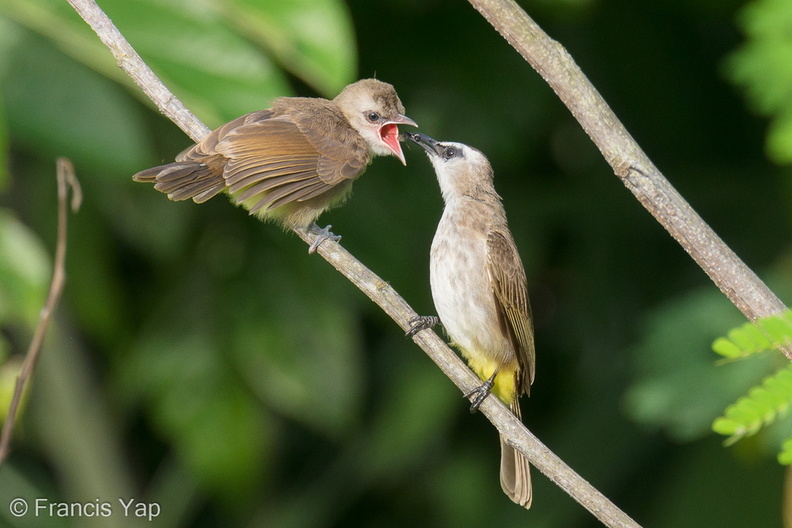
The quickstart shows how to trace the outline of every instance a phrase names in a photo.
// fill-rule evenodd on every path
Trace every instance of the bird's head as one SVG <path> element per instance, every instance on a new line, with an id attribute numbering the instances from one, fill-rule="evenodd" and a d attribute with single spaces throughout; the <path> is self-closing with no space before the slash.
<path id="1" fill-rule="evenodd" d="M 452 142 L 439 142 L 427 135 L 413 132 L 406 132 L 403 136 L 425 149 L 434 168 L 444 196 L 447 198 L 461 195 L 476 196 L 481 192 L 495 195 L 493 184 L 493 171 L 490 163 L 481 151 L 465 144 Z"/>
<path id="2" fill-rule="evenodd" d="M 349 85 L 335 98 L 335 102 L 354 128 L 361 134 L 373 155 L 394 155 L 406 166 L 406 162 L 399 139 L 398 125 L 402 124 L 407 125 L 418 126 L 413 120 L 404 115 L 405 110 L 393 86 L 375 79 L 365 79 Z"/>

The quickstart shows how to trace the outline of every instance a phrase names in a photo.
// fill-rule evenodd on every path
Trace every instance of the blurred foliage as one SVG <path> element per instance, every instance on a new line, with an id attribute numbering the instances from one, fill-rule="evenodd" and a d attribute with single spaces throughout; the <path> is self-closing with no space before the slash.
<path id="1" fill-rule="evenodd" d="M 681 442 L 689 442 L 703 437 L 710 433 L 712 420 L 729 403 L 745 392 L 754 382 L 757 376 L 766 375 L 772 367 L 771 358 L 744 365 L 726 365 L 716 368 L 709 344 L 723 328 L 740 321 L 741 315 L 717 290 L 709 289 L 692 293 L 658 308 L 646 322 L 643 339 L 638 345 L 640 352 L 634 355 L 635 369 L 638 379 L 627 392 L 625 402 L 627 412 L 638 422 L 663 429 L 674 439 Z"/>
<path id="2" fill-rule="evenodd" d="M 759 0 L 749 4 L 740 13 L 738 20 L 746 35 L 746 43 L 729 58 L 729 72 L 734 81 L 744 87 L 750 101 L 758 112 L 771 117 L 771 123 L 767 138 L 767 148 L 769 156 L 777 162 L 787 164 L 792 163 L 792 98 L 789 93 L 792 88 L 792 40 L 789 29 L 792 24 L 792 3 L 782 0 Z"/>
<path id="3" fill-rule="evenodd" d="M 161 527 L 504 526 L 513 525 L 591 527 L 599 523 L 537 472 L 534 507 L 528 513 L 510 503 L 498 487 L 498 435 L 481 416 L 471 416 L 458 392 L 385 315 L 293 236 L 255 221 L 220 197 L 201 205 L 174 202 L 129 178 L 136 171 L 172 159 L 190 140 L 158 114 L 123 74 L 89 28 L 60 0 L 0 0 L 0 338 L 8 367 L 23 353 L 46 289 L 55 236 L 54 156 L 72 158 L 85 193 L 83 209 L 70 223 L 68 284 L 7 464 L 0 471 L 0 524 L 12 526 L 139 526 L 138 520 L 115 515 L 107 519 L 13 518 L 6 507 L 15 496 L 81 502 L 132 497 L 162 505 Z M 211 127 L 285 95 L 331 96 L 355 78 L 376 76 L 396 86 L 410 116 L 432 137 L 467 142 L 488 154 L 528 273 L 537 335 L 537 380 L 523 406 L 524 421 L 544 442 L 642 524 L 656 527 L 781 525 L 783 471 L 772 457 L 784 437 L 783 422 L 725 451 L 709 427 L 724 407 L 781 366 L 770 354 L 719 366 L 709 344 L 744 320 L 695 265 L 629 195 L 551 91 L 472 7 L 448 0 L 260 0 L 137 1 L 99 0 L 132 44 L 182 100 Z M 568 49 L 648 153 L 695 208 L 746 262 L 782 292 L 789 292 L 790 177 L 763 152 L 764 122 L 752 114 L 727 79 L 735 79 L 768 105 L 752 105 L 774 120 L 786 119 L 784 39 L 766 35 L 782 26 L 781 3 L 728 1 L 536 0 L 522 3 L 545 29 Z M 432 313 L 427 253 L 443 202 L 421 150 L 407 147 L 408 168 L 391 159 L 377 160 L 358 183 L 350 203 L 325 215 L 350 251 L 391 284 L 421 313 Z M 792 147 L 768 148 L 776 161 Z M 0 372 L 0 398 L 12 378 Z"/>

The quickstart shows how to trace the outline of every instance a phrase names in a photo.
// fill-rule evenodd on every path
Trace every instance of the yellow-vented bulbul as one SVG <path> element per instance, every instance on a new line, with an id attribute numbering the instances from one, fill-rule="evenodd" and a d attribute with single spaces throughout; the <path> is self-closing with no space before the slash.
<path id="1" fill-rule="evenodd" d="M 406 133 L 407 137 L 425 149 L 435 170 L 445 204 L 444 210 L 431 246 L 430 277 L 432 295 L 439 319 L 451 340 L 484 383 L 466 396 L 473 397 L 471 410 L 475 410 L 491 391 L 520 419 L 519 396 L 528 393 L 534 378 L 535 355 L 533 330 L 524 269 L 507 222 L 505 211 L 493 183 L 493 170 L 487 159 L 480 151 L 460 143 L 438 142 L 424 134 Z M 501 458 L 500 479 L 503 490 L 513 501 L 527 508 L 531 506 L 532 492 L 528 461 L 501 438 Z M 433 317 L 419 317 L 414 320 L 409 336 L 439 321 Z"/>
<path id="2" fill-rule="evenodd" d="M 134 181 L 151 183 L 172 200 L 191 200 L 201 203 L 222 192 L 263 220 L 273 220 L 288 228 L 307 230 L 322 212 L 343 202 L 349 195 L 353 181 L 363 173 L 374 156 L 393 155 L 406 164 L 399 140 L 398 124 L 417 125 L 404 114 L 405 110 L 393 86 L 375 79 L 365 79 L 346 86 L 334 100 L 318 98 L 288 97 L 274 99 L 271 108 L 244 115 L 216 129 L 199 142 L 180 153 L 175 162 L 141 171 L 133 176 Z M 331 233 L 326 231 L 311 247 L 311 251 Z"/>

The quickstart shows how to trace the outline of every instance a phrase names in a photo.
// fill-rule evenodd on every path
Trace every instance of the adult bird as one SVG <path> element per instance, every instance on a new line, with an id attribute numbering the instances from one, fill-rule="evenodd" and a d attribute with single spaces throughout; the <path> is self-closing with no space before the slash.
<path id="1" fill-rule="evenodd" d="M 321 231 L 313 224 L 321 213 L 342 203 L 350 194 L 352 182 L 362 174 L 375 156 L 393 155 L 406 165 L 399 139 L 398 124 L 418 126 L 404 114 L 405 110 L 393 86 L 375 79 L 363 79 L 347 86 L 332 100 L 320 98 L 284 97 L 275 99 L 269 109 L 249 113 L 219 127 L 199 142 L 180 153 L 175 162 L 147 169 L 134 175 L 134 181 L 154 183 L 154 188 L 166 194 L 172 200 L 191 200 L 201 203 L 222 192 L 226 192 L 236 202 L 264 221 L 272 220 L 287 228 L 302 230 L 315 229 L 319 235 L 308 251 L 313 252 L 322 240 L 332 236 L 328 227 Z"/>
<path id="2" fill-rule="evenodd" d="M 475 411 L 490 392 L 508 406 L 513 414 L 520 418 L 519 396 L 528 394 L 534 378 L 535 355 L 532 324 L 524 269 L 508 225 L 504 208 L 494 187 L 492 166 L 481 152 L 461 143 L 439 142 L 423 134 L 407 133 L 406 137 L 425 149 L 436 173 L 445 206 L 431 246 L 430 267 L 431 292 L 439 320 L 453 343 L 461 352 L 472 369 L 485 382 L 465 395 L 472 399 L 471 411 Z M 528 460 L 501 438 L 501 457 L 500 478 L 502 489 L 515 502 L 527 508 L 531 506 L 532 492 Z M 439 322 L 435 316 L 415 317 L 408 335 L 412 335 Z"/>

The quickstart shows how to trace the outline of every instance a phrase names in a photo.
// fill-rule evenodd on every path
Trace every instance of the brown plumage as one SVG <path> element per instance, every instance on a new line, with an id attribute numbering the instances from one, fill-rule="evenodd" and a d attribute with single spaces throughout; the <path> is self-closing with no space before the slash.
<path id="1" fill-rule="evenodd" d="M 173 200 L 192 200 L 199 204 L 224 191 L 235 201 L 263 220 L 274 220 L 289 228 L 307 229 L 323 211 L 342 202 L 348 196 L 353 181 L 363 173 L 374 155 L 394 155 L 405 163 L 398 137 L 398 124 L 416 125 L 404 113 L 404 108 L 392 85 L 373 79 L 365 79 L 349 85 L 334 99 L 285 97 L 274 100 L 271 108 L 244 115 L 216 129 L 199 142 L 178 155 L 175 162 L 141 171 L 133 176 L 134 181 L 154 183 L 154 187 Z"/>
<path id="2" fill-rule="evenodd" d="M 525 272 L 507 222 L 505 211 L 493 184 L 493 171 L 486 157 L 477 150 L 459 143 L 440 143 L 422 134 L 408 133 L 407 137 L 422 146 L 427 152 L 434 167 L 444 200 L 445 207 L 432 244 L 430 263 L 430 276 L 432 295 L 439 319 L 454 345 L 459 348 L 471 367 L 485 383 L 467 395 L 474 396 L 472 409 L 476 408 L 490 391 L 509 407 L 513 414 L 520 418 L 519 396 L 529 393 L 535 370 L 535 351 Z M 502 489 L 515 502 L 527 508 L 531 506 L 532 494 L 528 460 L 501 439 L 501 460 L 500 477 Z M 432 318 L 418 318 L 417 324 Z"/>

